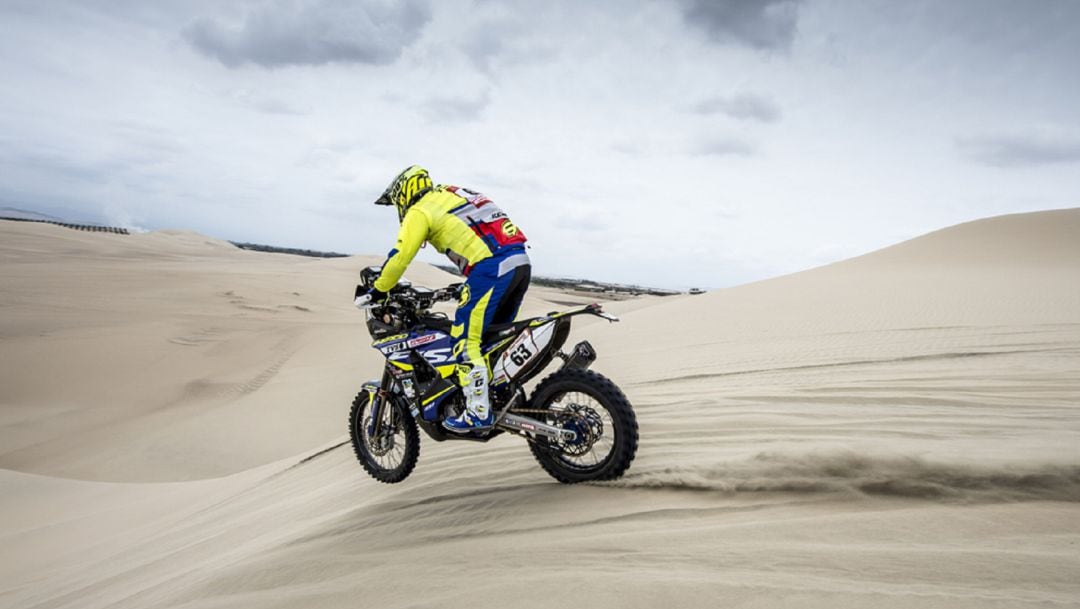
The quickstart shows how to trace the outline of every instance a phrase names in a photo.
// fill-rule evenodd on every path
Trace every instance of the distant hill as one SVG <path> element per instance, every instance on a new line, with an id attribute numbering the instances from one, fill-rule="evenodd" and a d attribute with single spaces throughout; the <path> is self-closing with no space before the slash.
<path id="1" fill-rule="evenodd" d="M 10 216 L 0 212 L 0 220 L 24 222 L 52 224 L 72 229 L 93 232 L 102 232 L 126 235 L 130 234 L 128 229 L 91 224 L 75 223 L 67 222 L 32 212 L 23 212 L 30 214 L 43 217 L 20 217 L 14 215 Z"/>
<path id="2" fill-rule="evenodd" d="M 242 249 L 255 251 L 277 253 L 323 258 L 341 258 L 351 256 L 348 254 L 333 252 L 326 252 L 315 250 L 295 248 L 290 248 L 251 243 L 230 241 L 235 246 Z"/>
<path id="3" fill-rule="evenodd" d="M 0 207 L 0 218 L 8 219 L 42 221 L 59 222 L 63 222 L 62 218 L 38 212 L 11 207 Z"/>

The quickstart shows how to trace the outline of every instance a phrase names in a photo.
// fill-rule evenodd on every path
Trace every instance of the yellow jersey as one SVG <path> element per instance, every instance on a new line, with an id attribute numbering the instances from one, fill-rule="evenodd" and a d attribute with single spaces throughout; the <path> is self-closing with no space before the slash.
<path id="1" fill-rule="evenodd" d="M 522 250 L 527 239 L 520 230 L 493 201 L 483 195 L 460 187 L 440 185 L 426 194 L 408 209 L 402 220 L 396 243 L 383 267 L 380 277 L 374 284 L 376 289 L 386 292 L 394 287 L 425 241 L 447 256 L 467 276 L 474 265 L 486 258 Z"/>

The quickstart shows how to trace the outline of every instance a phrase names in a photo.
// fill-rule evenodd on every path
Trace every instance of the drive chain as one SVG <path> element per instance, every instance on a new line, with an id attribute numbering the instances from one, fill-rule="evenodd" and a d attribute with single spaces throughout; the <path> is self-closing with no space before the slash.
<path id="1" fill-rule="evenodd" d="M 552 411 L 545 409 L 510 409 L 509 412 L 515 414 L 539 414 L 544 415 L 551 414 Z"/>

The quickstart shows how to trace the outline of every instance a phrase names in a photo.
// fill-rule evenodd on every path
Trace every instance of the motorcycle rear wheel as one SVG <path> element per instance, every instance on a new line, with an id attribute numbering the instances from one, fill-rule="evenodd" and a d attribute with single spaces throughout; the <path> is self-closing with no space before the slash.
<path id="1" fill-rule="evenodd" d="M 542 438 L 530 443 L 530 449 L 540 465 L 547 473 L 560 482 L 567 484 L 589 481 L 617 479 L 628 469 L 635 456 L 638 442 L 638 425 L 631 405 L 619 387 L 603 375 L 589 370 L 561 369 L 545 378 L 536 388 L 528 406 L 530 410 L 546 410 L 547 415 L 537 415 L 544 423 L 574 430 L 580 438 L 575 443 L 558 443 Z"/>

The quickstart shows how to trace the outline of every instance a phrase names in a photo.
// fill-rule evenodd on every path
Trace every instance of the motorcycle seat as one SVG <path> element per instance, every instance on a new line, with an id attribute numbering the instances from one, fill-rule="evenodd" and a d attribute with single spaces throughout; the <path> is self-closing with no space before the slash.
<path id="1" fill-rule="evenodd" d="M 535 318 L 506 323 L 496 324 L 492 324 L 487 327 L 482 337 L 482 342 L 485 344 L 498 340 L 517 333 L 528 326 Z M 425 316 L 419 320 L 424 327 L 449 334 L 451 331 L 453 323 L 451 319 L 440 316 Z"/>
<path id="2" fill-rule="evenodd" d="M 518 334 L 520 331 L 529 326 L 534 319 L 527 319 L 518 321 L 499 324 L 491 324 L 486 328 L 482 337 L 482 342 L 486 344 L 509 336 Z"/>

